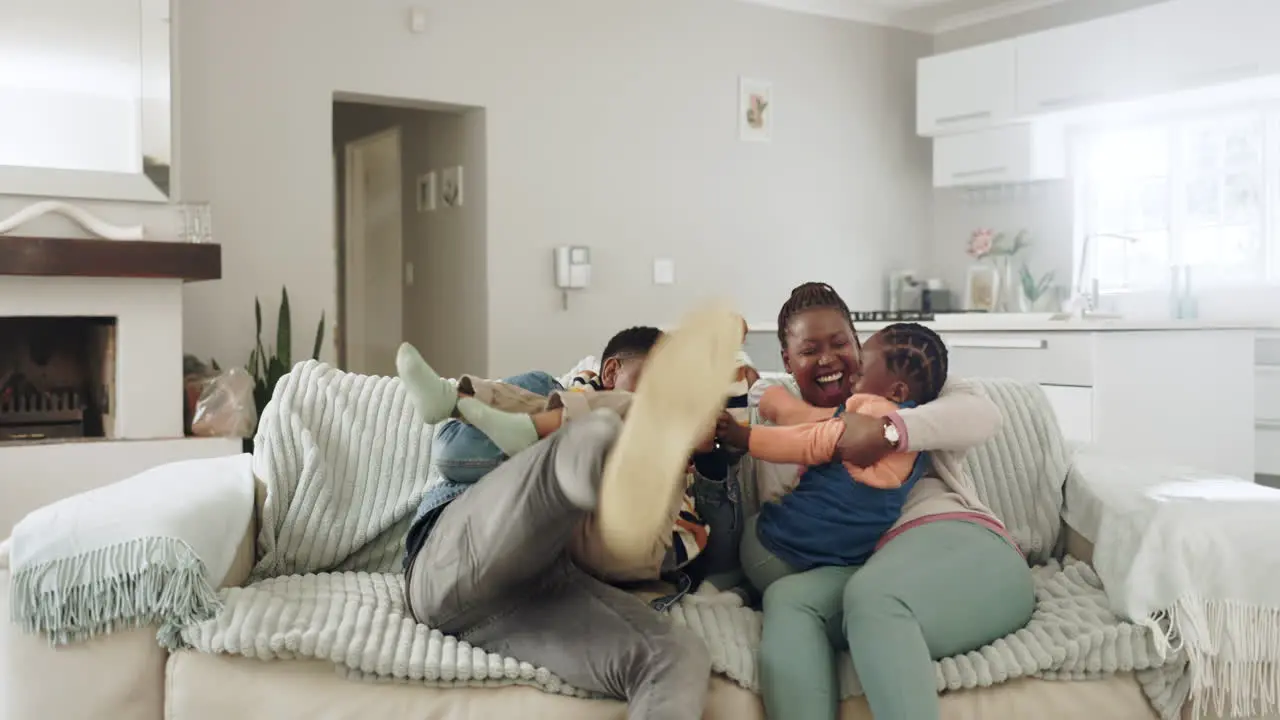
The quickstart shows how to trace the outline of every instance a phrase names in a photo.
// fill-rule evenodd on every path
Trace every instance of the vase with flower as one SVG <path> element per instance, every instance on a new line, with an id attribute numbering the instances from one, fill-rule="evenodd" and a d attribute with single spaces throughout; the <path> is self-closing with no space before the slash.
<path id="1" fill-rule="evenodd" d="M 991 310 L 997 312 L 1016 312 L 1022 309 L 1022 283 L 1016 273 L 1014 261 L 1017 255 L 1029 245 L 1029 234 L 1024 230 L 1017 233 L 1011 238 L 987 228 L 981 228 L 971 232 L 966 251 L 970 257 L 980 262 L 990 260 L 995 269 L 998 291 Z"/>

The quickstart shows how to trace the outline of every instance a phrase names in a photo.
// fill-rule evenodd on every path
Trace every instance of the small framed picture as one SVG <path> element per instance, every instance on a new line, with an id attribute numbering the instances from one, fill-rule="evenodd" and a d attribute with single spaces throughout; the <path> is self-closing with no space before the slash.
<path id="1" fill-rule="evenodd" d="M 462 207 L 464 198 L 463 181 L 463 166 L 453 166 L 443 170 L 441 176 L 441 199 L 444 206 L 450 208 Z"/>
<path id="2" fill-rule="evenodd" d="M 742 77 L 739 83 L 739 126 L 740 140 L 751 142 L 769 142 L 772 136 L 774 111 L 772 95 L 772 84 L 764 80 Z"/>
<path id="3" fill-rule="evenodd" d="M 974 265 L 969 268 L 967 278 L 964 297 L 964 306 L 966 310 L 992 312 L 996 310 L 1000 289 L 1000 277 L 996 267 L 989 265 Z"/>
<path id="4" fill-rule="evenodd" d="M 417 210 L 420 213 L 436 211 L 437 185 L 437 173 L 433 171 L 418 176 L 417 181 L 417 200 L 416 198 Z"/>

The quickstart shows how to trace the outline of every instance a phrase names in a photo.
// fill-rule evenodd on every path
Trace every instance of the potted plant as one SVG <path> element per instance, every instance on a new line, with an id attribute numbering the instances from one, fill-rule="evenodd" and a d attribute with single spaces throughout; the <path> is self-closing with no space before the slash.
<path id="1" fill-rule="evenodd" d="M 262 339 L 262 311 L 260 301 L 255 297 L 256 344 L 250 355 L 246 368 L 254 379 L 253 395 L 257 413 L 260 419 L 278 380 L 292 368 L 291 347 L 291 313 L 287 289 L 282 287 L 282 295 L 278 314 L 276 343 L 274 347 L 264 346 Z M 318 359 L 324 335 L 325 318 L 323 312 L 316 330 L 311 358 Z M 245 443 L 246 452 L 252 452 L 252 438 L 246 438 Z"/>
<path id="2" fill-rule="evenodd" d="M 1023 311 L 1041 311 L 1053 309 L 1045 307 L 1045 303 L 1052 299 L 1054 274 L 1051 270 L 1036 279 L 1027 265 L 1023 264 L 1020 268 L 1020 276 L 1022 296 L 1025 301 Z"/>

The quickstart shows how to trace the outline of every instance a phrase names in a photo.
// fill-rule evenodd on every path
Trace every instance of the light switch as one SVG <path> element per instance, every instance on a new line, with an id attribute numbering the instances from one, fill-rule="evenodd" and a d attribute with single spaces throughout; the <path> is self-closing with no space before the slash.
<path id="1" fill-rule="evenodd" d="M 671 285 L 675 283 L 675 271 L 674 260 L 667 258 L 654 259 L 653 268 L 653 283 L 656 285 Z"/>
<path id="2" fill-rule="evenodd" d="M 423 8 L 410 8 L 410 27 L 412 32 L 417 33 L 425 32 L 426 28 L 426 12 Z"/>

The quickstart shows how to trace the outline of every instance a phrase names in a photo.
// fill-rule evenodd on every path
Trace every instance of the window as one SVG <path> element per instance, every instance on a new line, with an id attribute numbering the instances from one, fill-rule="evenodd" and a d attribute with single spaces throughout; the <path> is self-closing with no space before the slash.
<path id="1" fill-rule="evenodd" d="M 1172 266 L 1190 265 L 1196 287 L 1280 283 L 1276 259 L 1280 246 L 1280 203 L 1271 199 L 1280 183 L 1280 111 L 1253 111 L 1195 117 L 1085 134 L 1076 146 L 1078 237 L 1093 236 L 1085 276 L 1096 277 L 1102 290 L 1149 290 L 1169 286 Z"/>

